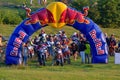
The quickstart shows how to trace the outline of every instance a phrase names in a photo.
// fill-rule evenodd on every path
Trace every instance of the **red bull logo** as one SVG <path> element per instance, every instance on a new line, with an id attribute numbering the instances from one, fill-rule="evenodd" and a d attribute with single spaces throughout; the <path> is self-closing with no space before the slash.
<path id="1" fill-rule="evenodd" d="M 47 9 L 45 10 L 47 10 L 48 22 L 49 23 L 55 23 L 55 21 L 52 13 Z"/>
<path id="2" fill-rule="evenodd" d="M 49 11 L 53 14 L 53 17 L 55 21 L 55 23 L 53 23 L 49 22 L 48 25 L 49 25 L 56 28 L 60 28 L 64 26 L 66 24 L 64 20 L 65 20 L 66 13 L 67 7 L 64 3 L 58 2 L 54 2 L 50 4 L 46 7 L 48 10 Z"/>
<path id="3" fill-rule="evenodd" d="M 82 23 L 89 24 L 90 23 L 89 20 L 85 19 L 85 18 L 84 14 L 83 14 L 79 12 L 77 12 L 76 19 L 77 22 Z"/>
<path id="4" fill-rule="evenodd" d="M 80 23 L 84 23 L 89 24 L 90 23 L 89 20 L 85 19 L 85 16 L 88 16 L 85 14 L 80 13 L 82 12 L 78 12 L 72 9 L 68 8 L 66 9 L 68 10 L 63 11 L 62 15 L 61 13 L 61 19 L 60 17 L 59 23 L 62 22 L 67 23 L 65 24 L 70 24 L 70 25 L 74 24 L 75 20 L 76 21 Z M 88 9 L 85 9 L 86 12 Z"/>
<path id="5" fill-rule="evenodd" d="M 67 12 L 66 20 L 65 20 L 67 24 L 72 24 L 70 25 L 74 24 L 77 12 L 74 10 L 69 8 L 68 7 Z"/>
<path id="6" fill-rule="evenodd" d="M 70 24 L 74 24 L 76 13 L 77 12 L 69 8 L 67 8 L 61 15 L 61 17 L 59 21 L 59 23 L 63 22 L 62 23 Z"/>
<path id="7" fill-rule="evenodd" d="M 85 19 L 85 16 L 87 16 L 87 12 L 88 8 L 84 8 L 84 14 L 83 14 L 80 12 L 78 12 L 70 8 L 66 8 L 68 7 L 63 3 L 59 2 L 54 2 L 50 4 L 45 8 L 43 9 L 38 12 L 34 13 L 35 14 L 30 15 L 30 11 L 32 11 L 28 8 L 26 8 L 27 15 L 30 19 L 25 22 L 26 25 L 32 24 L 36 24 L 37 22 L 41 22 L 39 23 L 43 26 L 48 24 L 48 25 L 56 28 L 60 28 L 64 26 L 66 24 L 70 24 L 70 25 L 74 24 L 75 20 L 76 21 L 80 23 L 84 23 L 88 24 L 90 23 L 89 20 Z"/>
<path id="8" fill-rule="evenodd" d="M 26 25 L 32 24 L 36 24 L 37 22 L 41 22 L 39 23 L 43 26 L 47 24 L 48 24 L 49 19 L 48 18 L 48 14 L 47 16 L 48 13 L 46 9 L 44 9 L 34 14 L 30 15 L 29 19 L 30 17 L 30 19 L 25 22 Z"/>

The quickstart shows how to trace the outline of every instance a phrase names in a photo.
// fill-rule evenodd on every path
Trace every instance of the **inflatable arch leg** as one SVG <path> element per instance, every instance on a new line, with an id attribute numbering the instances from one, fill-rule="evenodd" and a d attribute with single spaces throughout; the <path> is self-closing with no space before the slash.
<path id="1" fill-rule="evenodd" d="M 108 54 L 106 41 L 104 35 L 97 25 L 91 20 L 89 18 L 90 24 L 81 23 L 75 22 L 73 26 L 74 28 L 82 32 L 86 37 L 90 44 L 92 57 L 92 63 L 108 63 L 108 55 L 107 57 Z"/>
<path id="2" fill-rule="evenodd" d="M 23 42 L 26 42 L 29 37 L 30 36 L 35 32 L 41 28 L 47 25 L 52 26 L 56 28 L 62 27 L 62 26 L 66 25 L 70 25 L 74 27 L 76 29 L 80 31 L 85 35 L 87 39 L 90 43 L 92 56 L 92 63 L 107 63 L 108 61 L 108 57 L 107 46 L 106 41 L 104 35 L 98 26 L 92 20 L 87 18 L 87 12 L 88 8 L 84 8 L 84 13 L 79 12 L 76 10 L 68 7 L 64 4 L 60 2 L 54 2 L 50 4 L 45 8 L 39 9 L 39 10 L 31 14 L 29 8 L 26 8 L 27 14 L 27 15 L 29 18 L 24 20 L 21 24 L 17 26 L 13 33 L 12 33 L 7 45 L 6 52 L 6 64 L 9 65 L 15 64 L 16 65 L 20 63 L 19 61 L 21 53 L 21 47 Z"/>

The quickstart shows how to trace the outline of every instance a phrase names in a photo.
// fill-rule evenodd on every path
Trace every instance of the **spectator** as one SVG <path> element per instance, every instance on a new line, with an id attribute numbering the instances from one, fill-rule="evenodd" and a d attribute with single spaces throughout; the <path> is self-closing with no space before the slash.
<path id="1" fill-rule="evenodd" d="M 91 51 L 90 53 L 90 47 L 89 43 L 86 43 L 86 47 L 85 54 L 85 63 L 88 63 L 89 65 L 90 61 L 90 55 Z"/>
<path id="2" fill-rule="evenodd" d="M 2 41 L 2 35 L 0 33 L 0 46 L 3 46 Z"/>
<path id="3" fill-rule="evenodd" d="M 116 41 L 114 35 L 115 34 L 111 34 L 110 38 L 109 39 L 110 42 L 109 47 L 109 54 L 110 56 L 114 56 L 115 52 Z"/>
<path id="4" fill-rule="evenodd" d="M 77 44 L 73 43 L 72 43 L 70 48 L 72 52 L 72 54 L 74 58 L 75 62 L 77 59 L 78 52 L 78 48 Z"/>
<path id="5" fill-rule="evenodd" d="M 51 56 L 54 56 L 54 49 L 53 51 L 54 44 L 54 40 L 52 36 L 49 36 L 49 40 L 47 42 L 48 47 L 48 51 Z"/>
<path id="6" fill-rule="evenodd" d="M 118 42 L 118 52 L 120 52 L 120 39 Z"/>
<path id="7" fill-rule="evenodd" d="M 23 43 L 22 51 L 23 61 L 23 65 L 27 65 L 28 54 L 29 52 L 28 47 L 28 43 Z"/>
<path id="8" fill-rule="evenodd" d="M 106 32 L 105 35 L 106 40 L 108 47 L 110 44 L 109 38 Z"/>
<path id="9" fill-rule="evenodd" d="M 86 48 L 85 41 L 81 41 L 79 48 L 81 59 L 81 61 L 84 65 L 85 61 L 85 52 Z"/>
<path id="10" fill-rule="evenodd" d="M 85 53 L 86 47 L 85 42 L 86 44 L 86 39 L 82 33 L 80 35 L 80 41 L 79 48 L 81 59 L 83 61 L 81 61 L 84 65 L 85 61 Z"/>

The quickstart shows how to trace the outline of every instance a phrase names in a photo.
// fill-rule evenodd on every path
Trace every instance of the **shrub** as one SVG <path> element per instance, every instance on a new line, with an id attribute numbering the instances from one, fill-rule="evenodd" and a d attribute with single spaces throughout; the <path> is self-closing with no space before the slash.
<path id="1" fill-rule="evenodd" d="M 0 10 L 0 24 L 2 24 L 5 17 L 5 10 Z"/>
<path id="2" fill-rule="evenodd" d="M 21 17 L 17 14 L 15 14 L 15 13 L 11 11 L 7 11 L 7 13 L 5 13 L 5 17 L 3 21 L 4 24 L 18 24 L 22 21 Z"/>

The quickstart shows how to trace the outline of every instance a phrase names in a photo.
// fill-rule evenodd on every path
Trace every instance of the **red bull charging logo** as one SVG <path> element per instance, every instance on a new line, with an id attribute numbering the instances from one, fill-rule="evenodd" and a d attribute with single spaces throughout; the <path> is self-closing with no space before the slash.
<path id="1" fill-rule="evenodd" d="M 39 10 L 41 11 L 35 13 L 35 14 L 30 15 L 31 10 L 28 8 L 26 8 L 27 15 L 30 19 L 26 21 L 25 25 L 26 24 L 27 25 L 32 24 L 36 24 L 38 21 L 42 26 L 47 25 L 57 28 L 60 28 L 67 24 L 71 24 L 70 25 L 74 24 L 75 20 L 76 21 L 80 23 L 84 23 L 89 24 L 89 20 L 85 19 L 86 14 L 87 10 L 90 8 L 84 8 L 84 12 L 86 13 L 83 14 L 80 12 L 79 12 L 67 7 L 64 3 L 58 2 L 54 2 L 50 4 L 48 6 L 42 10 Z"/>

